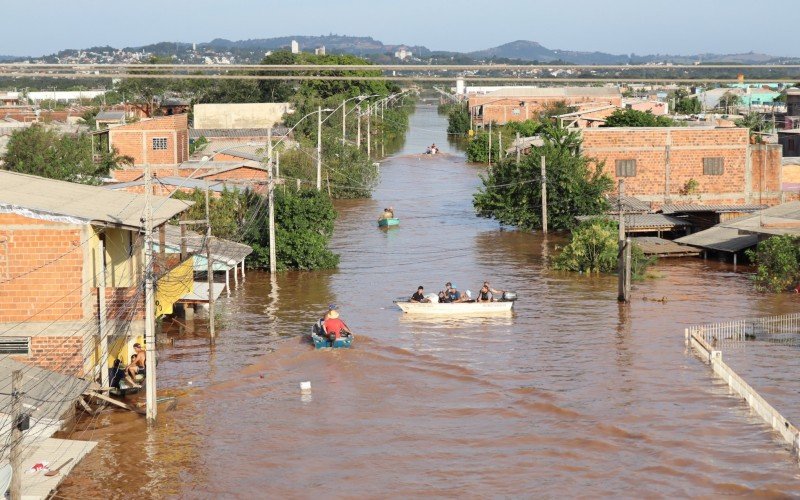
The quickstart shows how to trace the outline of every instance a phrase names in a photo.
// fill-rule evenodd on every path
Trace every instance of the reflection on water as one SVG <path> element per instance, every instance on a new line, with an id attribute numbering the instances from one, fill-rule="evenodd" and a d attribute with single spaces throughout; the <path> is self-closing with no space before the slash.
<path id="1" fill-rule="evenodd" d="M 421 159 L 412 155 L 433 141 L 445 147 L 444 123 L 434 107 L 421 107 L 413 117 L 407 145 L 397 158 L 382 164 L 382 180 L 372 200 L 341 200 L 333 247 L 343 256 L 338 271 L 280 274 L 275 281 L 263 273 L 249 273 L 244 285 L 219 303 L 222 320 L 213 354 L 203 341 L 204 319 L 197 319 L 194 332 L 168 333 L 177 342 L 159 348 L 162 393 L 180 397 L 176 410 L 159 414 L 158 429 L 148 432 L 139 417 L 118 413 L 83 422 L 80 437 L 102 441 L 58 492 L 65 497 L 152 495 L 151 484 L 164 496 L 344 497 L 383 496 L 530 496 L 532 491 L 569 496 L 684 496 L 727 494 L 791 495 L 800 487 L 796 466 L 789 451 L 683 347 L 683 330 L 687 325 L 786 312 L 797 307 L 797 298 L 755 294 L 747 276 L 725 264 L 697 259 L 663 260 L 658 265 L 659 279 L 635 283 L 631 305 L 617 304 L 615 276 L 574 275 L 550 270 L 544 263 L 564 237 L 500 230 L 496 223 L 473 215 L 471 201 L 481 170 L 455 155 Z M 518 291 L 519 299 L 510 318 L 412 319 L 397 310 L 392 298 L 409 295 L 420 285 L 437 292 L 448 280 L 476 291 L 485 279 L 494 287 Z M 302 335 L 333 301 L 357 336 L 353 349 L 314 351 Z M 383 232 L 374 223 L 381 208 L 393 205 L 402 225 Z M 300 398 L 298 383 L 312 382 L 313 398 Z"/>

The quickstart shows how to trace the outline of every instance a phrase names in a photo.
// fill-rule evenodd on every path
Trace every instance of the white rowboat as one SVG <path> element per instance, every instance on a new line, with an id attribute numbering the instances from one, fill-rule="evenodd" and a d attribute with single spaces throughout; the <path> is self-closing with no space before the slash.
<path id="1" fill-rule="evenodd" d="M 404 313 L 424 315 L 456 316 L 469 315 L 481 315 L 501 313 L 511 312 L 514 302 L 512 301 L 482 302 L 437 303 L 439 302 L 424 303 L 401 301 L 397 301 L 396 303 Z"/>

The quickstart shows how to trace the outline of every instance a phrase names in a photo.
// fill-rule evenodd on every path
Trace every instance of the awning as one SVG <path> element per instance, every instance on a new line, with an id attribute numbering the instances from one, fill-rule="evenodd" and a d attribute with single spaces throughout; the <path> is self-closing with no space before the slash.
<path id="1" fill-rule="evenodd" d="M 195 281 L 191 292 L 186 293 L 177 303 L 209 303 L 209 290 L 208 283 L 203 281 Z M 213 283 L 212 285 L 214 300 L 218 299 L 225 287 L 225 283 Z"/>

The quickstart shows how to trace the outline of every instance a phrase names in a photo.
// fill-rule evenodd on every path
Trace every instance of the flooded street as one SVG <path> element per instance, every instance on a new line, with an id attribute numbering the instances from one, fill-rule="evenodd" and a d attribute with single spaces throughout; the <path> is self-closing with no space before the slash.
<path id="1" fill-rule="evenodd" d="M 727 494 L 795 495 L 800 488 L 800 469 L 787 448 L 684 346 L 684 328 L 689 325 L 796 311 L 799 297 L 756 294 L 743 268 L 701 259 L 662 260 L 655 269 L 661 277 L 634 284 L 632 304 L 618 306 L 616 276 L 584 276 L 553 271 L 545 264 L 565 238 L 517 232 L 473 215 L 472 198 L 484 166 L 469 165 L 446 141 L 446 118 L 424 104 L 413 115 L 404 150 L 381 165 L 381 181 L 371 200 L 342 200 L 332 246 L 342 257 L 337 271 L 280 274 L 272 284 L 268 274 L 249 272 L 245 284 L 218 303 L 221 317 L 216 346 L 209 348 L 202 318 L 190 332 L 168 331 L 175 344 L 159 345 L 158 382 L 162 395 L 179 396 L 173 411 L 161 404 L 157 429 L 148 432 L 143 417 L 116 412 L 79 422 L 75 438 L 101 441 L 58 490 L 59 497 L 257 497 L 566 496 L 689 496 Z M 436 293 L 448 281 L 475 292 L 483 281 L 520 294 L 513 315 L 478 319 L 413 319 L 400 313 L 391 300 L 413 293 L 419 284 Z M 344 320 L 357 335 L 353 350 L 314 351 L 303 336 L 331 302 L 338 304 Z M 392 205 L 401 222 L 399 227 L 380 231 L 375 222 L 382 208 Z M 445 154 L 431 157 L 417 155 L 434 141 Z M 299 382 L 312 382 L 312 394 L 301 397 Z"/>

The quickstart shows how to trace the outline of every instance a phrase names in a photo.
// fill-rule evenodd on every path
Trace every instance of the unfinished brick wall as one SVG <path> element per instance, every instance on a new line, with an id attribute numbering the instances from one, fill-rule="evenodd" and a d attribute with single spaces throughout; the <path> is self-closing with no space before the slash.
<path id="1" fill-rule="evenodd" d="M 83 318 L 82 299 L 82 289 L 83 255 L 81 226 L 33 219 L 14 214 L 0 214 L 0 323 L 27 321 L 30 317 L 32 321 L 75 320 Z"/>
<path id="2" fill-rule="evenodd" d="M 84 360 L 91 354 L 84 351 L 84 340 L 81 335 L 63 337 L 59 336 L 39 336 L 31 337 L 30 344 L 30 352 L 28 356 L 21 355 L 12 357 L 12 359 L 31 365 L 69 375 L 84 376 Z"/>
<path id="3" fill-rule="evenodd" d="M 749 140 L 748 130 L 740 128 L 697 128 L 691 127 L 637 128 L 610 128 L 583 129 L 583 153 L 604 163 L 604 170 L 617 184 L 616 160 L 636 160 L 636 176 L 625 178 L 626 194 L 639 197 L 647 201 L 662 203 L 666 200 L 681 201 L 681 196 L 706 203 L 748 203 L 753 190 L 757 190 L 760 177 L 756 176 L 755 169 L 751 167 L 748 194 Z M 769 167 L 766 169 L 769 186 L 779 186 L 780 170 L 780 153 L 776 147 L 767 157 Z M 704 173 L 704 158 L 722 158 L 723 169 L 721 176 Z M 697 182 L 696 192 L 692 195 L 682 193 L 691 179 Z"/>
<path id="4" fill-rule="evenodd" d="M 156 165 L 175 165 L 188 160 L 188 117 L 184 114 L 142 120 L 134 123 L 115 127 L 109 129 L 109 139 L 111 146 L 115 147 L 120 155 L 125 155 L 133 158 L 133 166 L 137 167 L 145 164 Z M 131 169 L 120 169 L 112 172 L 115 178 L 122 181 L 131 180 L 125 171 Z"/>
<path id="5" fill-rule="evenodd" d="M 500 125 L 510 122 L 520 122 L 536 118 L 541 110 L 556 103 L 564 102 L 569 106 L 578 106 L 584 109 L 609 105 L 621 106 L 622 102 L 621 96 L 576 95 L 566 96 L 561 95 L 506 97 L 493 97 L 489 94 L 484 96 L 473 96 L 469 98 L 469 109 L 475 113 L 478 124 L 488 126 L 489 122 Z"/>
<path id="6" fill-rule="evenodd" d="M 223 172 L 212 174 L 203 177 L 204 180 L 213 181 L 235 180 L 256 181 L 266 182 L 268 179 L 268 172 L 262 169 L 243 166 Z"/>

